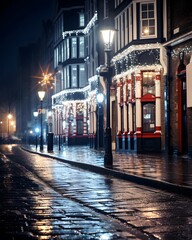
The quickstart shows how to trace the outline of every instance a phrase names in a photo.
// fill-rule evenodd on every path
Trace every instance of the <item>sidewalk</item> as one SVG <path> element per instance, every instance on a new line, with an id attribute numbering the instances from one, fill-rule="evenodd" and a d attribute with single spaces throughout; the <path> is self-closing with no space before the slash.
<path id="1" fill-rule="evenodd" d="M 131 154 L 127 152 L 120 153 L 113 151 L 113 169 L 108 169 L 104 167 L 104 151 L 99 151 L 89 148 L 89 146 L 75 146 L 71 147 L 67 146 L 64 146 L 61 151 L 58 150 L 58 146 L 55 146 L 52 153 L 47 152 L 47 148 L 45 145 L 43 151 L 40 151 L 38 146 L 37 151 L 34 145 L 26 146 L 26 145 L 22 147 L 29 151 L 47 156 L 53 157 L 57 159 L 88 170 L 103 174 L 109 174 L 114 176 L 120 178 L 135 182 L 141 184 L 174 192 L 183 194 L 192 195 L 192 159 L 187 157 L 177 156 L 165 156 L 160 154 L 156 155 L 138 154 Z"/>

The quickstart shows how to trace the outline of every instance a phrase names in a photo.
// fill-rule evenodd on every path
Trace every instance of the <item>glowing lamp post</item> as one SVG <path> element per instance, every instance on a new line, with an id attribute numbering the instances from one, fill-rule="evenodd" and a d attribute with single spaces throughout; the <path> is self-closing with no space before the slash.
<path id="1" fill-rule="evenodd" d="M 105 140 L 105 146 L 104 165 L 105 167 L 112 168 L 113 166 L 112 144 L 111 137 L 110 117 L 110 95 L 111 75 L 111 69 L 110 65 L 111 57 L 111 49 L 113 41 L 115 31 L 110 29 L 106 29 L 101 31 L 103 38 L 105 48 L 104 49 L 106 56 L 106 63 L 107 71 L 106 84 L 107 86 L 106 91 L 107 99 L 106 109 L 106 121 Z"/>
<path id="2" fill-rule="evenodd" d="M 3 138 L 3 121 L 0 121 L 1 131 L 1 139 L 2 137 L 1 141 Z"/>
<path id="3" fill-rule="evenodd" d="M 7 117 L 8 121 L 8 139 L 10 134 L 10 128 L 9 130 L 10 126 L 10 121 L 12 118 L 13 117 L 12 114 L 9 113 Z"/>
<path id="4" fill-rule="evenodd" d="M 41 128 L 40 143 L 40 149 L 42 152 L 43 148 L 43 127 L 42 124 L 43 126 L 42 122 L 43 124 L 42 120 L 43 122 L 42 110 L 43 100 L 45 95 L 45 91 L 38 91 L 38 95 L 40 100 L 41 105 L 40 110 L 41 108 Z"/>
<path id="5" fill-rule="evenodd" d="M 36 112 L 33 112 L 33 114 L 35 118 L 35 139 L 36 151 L 37 149 L 37 144 L 38 146 L 37 137 L 37 130 L 36 132 L 37 127 L 36 124 L 37 126 L 36 120 L 38 116 L 38 112 L 34 111 Z"/>
<path id="6" fill-rule="evenodd" d="M 100 147 L 100 110 L 102 103 L 104 100 L 104 95 L 102 93 L 98 93 L 96 97 L 97 103 L 97 149 L 101 148 Z"/>

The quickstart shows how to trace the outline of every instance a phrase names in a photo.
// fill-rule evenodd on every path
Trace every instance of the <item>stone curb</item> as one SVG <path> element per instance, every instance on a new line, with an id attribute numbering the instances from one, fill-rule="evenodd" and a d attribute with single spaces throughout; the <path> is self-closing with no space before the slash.
<path id="1" fill-rule="evenodd" d="M 22 149 L 31 153 L 40 155 L 46 157 L 53 158 L 57 160 L 85 170 L 104 175 L 112 176 L 121 179 L 129 181 L 142 185 L 155 188 L 158 189 L 163 190 L 174 193 L 181 194 L 188 196 L 192 196 L 192 187 L 184 186 L 171 183 L 162 180 L 158 180 L 146 177 L 137 176 L 132 174 L 130 174 L 113 169 L 103 167 L 95 165 L 68 160 L 63 158 L 59 157 L 46 153 L 37 152 L 24 147 L 21 147 Z"/>

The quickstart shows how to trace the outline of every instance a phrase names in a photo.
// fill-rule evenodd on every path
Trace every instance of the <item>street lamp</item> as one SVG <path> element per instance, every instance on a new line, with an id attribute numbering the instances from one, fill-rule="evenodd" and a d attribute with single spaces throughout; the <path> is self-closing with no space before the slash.
<path id="1" fill-rule="evenodd" d="M 10 125 L 9 127 L 10 121 L 12 118 L 13 117 L 12 114 L 9 113 L 7 117 L 8 119 L 8 139 L 9 137 L 10 128 L 9 130 Z"/>
<path id="2" fill-rule="evenodd" d="M 104 162 L 104 166 L 108 168 L 112 168 L 113 166 L 112 144 L 111 137 L 110 117 L 110 95 L 111 75 L 111 69 L 110 65 L 111 57 L 112 45 L 115 31 L 111 29 L 110 29 L 101 30 L 101 32 L 103 37 L 104 43 L 105 48 L 104 49 L 106 56 L 106 66 L 107 70 L 106 85 L 107 85 L 106 92 L 107 97 L 106 114 L 106 122 L 105 141 L 105 149 Z"/>
<path id="3" fill-rule="evenodd" d="M 3 121 L 0 121 L 1 131 L 1 140 L 3 140 Z"/>
<path id="4" fill-rule="evenodd" d="M 42 114 L 42 110 L 43 100 L 45 95 L 45 91 L 38 91 L 38 95 L 40 99 L 41 107 L 40 106 L 41 112 L 41 129 L 40 144 L 40 149 L 42 152 L 43 148 L 43 131 L 42 120 L 43 120 L 42 116 L 43 118 Z"/>
<path id="5" fill-rule="evenodd" d="M 38 116 L 38 112 L 36 111 L 34 112 L 33 113 L 33 114 L 35 118 L 35 139 L 36 151 L 37 149 L 37 144 L 38 146 L 37 137 L 37 133 L 36 128 L 37 130 L 37 124 L 36 120 Z"/>
<path id="6" fill-rule="evenodd" d="M 102 103 L 104 100 L 104 95 L 102 93 L 98 93 L 96 97 L 97 103 L 97 149 L 101 148 L 100 147 L 100 116 L 101 112 L 100 110 L 102 107 Z"/>

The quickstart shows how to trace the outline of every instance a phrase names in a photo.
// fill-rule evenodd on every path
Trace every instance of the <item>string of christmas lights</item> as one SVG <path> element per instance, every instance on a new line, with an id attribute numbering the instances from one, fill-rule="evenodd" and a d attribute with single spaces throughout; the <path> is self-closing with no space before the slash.
<path id="1" fill-rule="evenodd" d="M 186 55 L 191 55 L 192 53 L 192 46 L 185 46 L 182 48 L 173 49 L 171 52 L 171 57 L 174 58 L 178 58 L 180 54 L 180 53 L 184 53 Z"/>
<path id="2" fill-rule="evenodd" d="M 75 30 L 67 31 L 66 31 L 62 33 L 63 38 L 64 40 L 66 36 L 76 35 L 83 34 L 87 34 L 90 30 L 95 24 L 98 18 L 97 17 L 97 12 L 95 12 L 94 16 L 92 18 L 84 29 Z"/>

